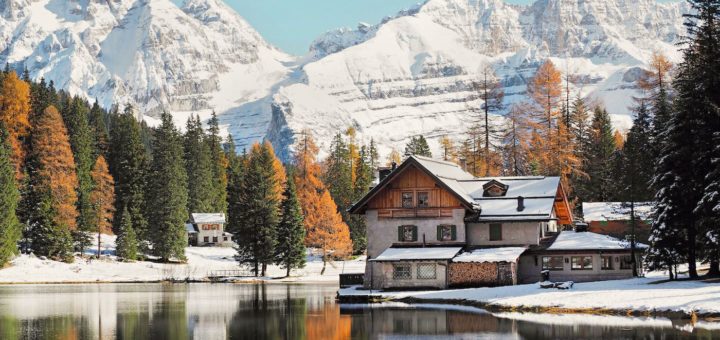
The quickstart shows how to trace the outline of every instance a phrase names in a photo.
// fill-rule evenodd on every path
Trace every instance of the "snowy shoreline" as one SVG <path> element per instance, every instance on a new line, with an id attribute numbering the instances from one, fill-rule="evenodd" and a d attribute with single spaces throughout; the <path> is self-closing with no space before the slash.
<path id="1" fill-rule="evenodd" d="M 662 277 L 652 277 L 622 280 L 576 283 L 570 290 L 543 289 L 536 284 L 496 287 L 425 291 L 398 291 L 382 292 L 356 289 L 359 287 L 344 288 L 339 291 L 340 301 L 353 302 L 391 302 L 447 304 L 470 306 L 498 312 L 521 312 L 579 314 L 666 316 L 676 318 L 710 318 L 720 317 L 720 284 L 697 281 L 656 282 Z"/>
<path id="2" fill-rule="evenodd" d="M 102 235 L 102 259 L 76 257 L 74 263 L 65 263 L 23 254 L 14 259 L 9 267 L 0 270 L 0 285 L 11 284 L 69 284 L 114 283 L 213 282 L 208 277 L 215 271 L 238 271 L 243 275 L 223 282 L 246 283 L 264 282 L 269 283 L 339 283 L 339 273 L 364 273 L 365 258 L 361 257 L 352 260 L 328 262 L 324 275 L 320 275 L 323 264 L 319 257 L 309 252 L 305 268 L 293 270 L 290 277 L 285 277 L 285 270 L 275 265 L 268 266 L 267 277 L 254 277 L 249 270 L 243 270 L 234 259 L 235 249 L 224 247 L 186 247 L 187 264 L 167 264 L 147 261 L 127 262 L 119 262 L 114 255 L 114 236 Z M 92 249 L 85 253 L 90 256 L 95 254 L 96 250 Z"/>

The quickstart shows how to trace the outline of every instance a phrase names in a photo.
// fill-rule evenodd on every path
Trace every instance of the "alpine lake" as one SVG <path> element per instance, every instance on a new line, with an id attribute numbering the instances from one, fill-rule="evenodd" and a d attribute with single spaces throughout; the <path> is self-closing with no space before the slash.
<path id="1" fill-rule="evenodd" d="M 144 283 L 138 284 L 9 285 L 0 285 L 0 339 L 209 339 L 423 339 L 637 339 L 720 339 L 720 323 L 696 322 L 663 318 L 573 314 L 491 313 L 477 308 L 446 305 L 411 305 L 402 303 L 362 304 L 340 304 L 335 301 L 337 285 L 311 284 L 256 284 L 202 283 L 176 284 Z"/>

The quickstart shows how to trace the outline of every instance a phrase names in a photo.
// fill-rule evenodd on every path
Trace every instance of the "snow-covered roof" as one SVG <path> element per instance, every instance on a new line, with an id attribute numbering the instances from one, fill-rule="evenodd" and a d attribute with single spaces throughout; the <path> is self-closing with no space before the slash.
<path id="1" fill-rule="evenodd" d="M 475 178 L 469 173 L 468 173 L 455 163 L 434 159 L 426 157 L 413 155 L 411 158 L 413 158 L 429 172 L 435 176 L 451 190 L 463 199 L 468 204 L 473 205 L 474 199 L 465 188 L 462 182 L 472 180 Z"/>
<path id="2" fill-rule="evenodd" d="M 410 260 L 448 260 L 453 258 L 457 253 L 461 251 L 462 247 L 427 247 L 423 248 L 388 248 L 372 261 L 387 261 Z"/>
<path id="3" fill-rule="evenodd" d="M 226 220 L 225 219 L 225 213 L 192 213 L 192 219 L 195 224 L 201 223 L 205 224 L 206 223 L 211 223 L 224 224 Z"/>
<path id="4" fill-rule="evenodd" d="M 630 242 L 606 235 L 588 232 L 562 231 L 547 249 L 548 250 L 611 250 L 630 249 Z M 635 244 L 637 248 L 648 248 L 648 246 L 639 242 Z"/>
<path id="5" fill-rule="evenodd" d="M 630 220 L 630 203 L 618 202 L 587 202 L 582 204 L 584 218 L 585 222 L 600 221 Z M 650 220 L 654 205 L 652 202 L 636 202 L 634 208 L 637 220 Z"/>
<path id="6" fill-rule="evenodd" d="M 471 251 L 460 254 L 453 259 L 453 262 L 515 262 L 526 249 L 525 247 L 502 247 L 498 248 L 489 248 L 475 249 Z"/>
<path id="7" fill-rule="evenodd" d="M 194 226 L 194 225 L 190 223 L 186 223 L 185 225 L 185 229 L 187 233 L 197 233 L 197 231 Z"/>

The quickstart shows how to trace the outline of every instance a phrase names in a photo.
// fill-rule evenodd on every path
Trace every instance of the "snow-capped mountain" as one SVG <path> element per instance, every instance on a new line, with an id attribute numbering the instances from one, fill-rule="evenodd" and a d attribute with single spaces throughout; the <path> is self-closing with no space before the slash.
<path id="1" fill-rule="evenodd" d="M 252 27 L 220 0 L 188 0 L 181 8 L 168 0 L 7 0 L 0 3 L 0 11 L 4 14 L 0 20 L 0 62 L 7 62 L 18 68 L 27 67 L 34 79 L 44 78 L 54 81 L 57 87 L 98 100 L 104 106 L 133 104 L 145 115 L 156 116 L 163 110 L 178 112 L 208 109 L 212 107 L 212 97 L 219 92 L 223 74 L 242 72 L 242 77 L 235 80 L 250 82 L 262 87 L 268 77 L 282 78 L 288 71 L 282 63 L 290 58 L 266 43 Z M 251 100 L 255 98 L 239 91 L 235 95 L 235 100 Z"/>
<path id="2" fill-rule="evenodd" d="M 205 117 L 215 109 L 228 133 L 232 133 L 241 148 L 258 139 L 269 138 L 286 158 L 297 133 L 309 127 L 325 148 L 334 133 L 354 125 L 362 140 L 376 139 L 385 154 L 391 148 L 401 149 L 409 137 L 424 133 L 434 144 L 443 133 L 459 140 L 470 121 L 469 112 L 481 104 L 469 85 L 482 66 L 492 66 L 504 83 L 507 104 L 525 98 L 526 83 L 545 59 L 550 58 L 561 70 L 573 73 L 573 92 L 604 102 L 619 126 L 630 124 L 627 110 L 637 76 L 654 51 L 664 52 L 672 60 L 680 59 L 676 44 L 684 31 L 682 15 L 690 9 L 682 3 L 659 4 L 652 0 L 538 0 L 530 6 L 509 5 L 500 0 L 432 0 L 387 18 L 377 25 L 359 24 L 356 29 L 342 29 L 324 34 L 311 45 L 308 56 L 295 59 L 269 45 L 245 20 L 219 0 L 188 0 L 179 8 L 169 0 L 0 0 L 0 63 L 10 62 L 15 67 L 27 66 L 32 77 L 53 80 L 60 87 L 98 100 L 104 105 L 134 103 L 150 122 L 162 109 L 172 112 L 180 124 L 194 111 Z"/>

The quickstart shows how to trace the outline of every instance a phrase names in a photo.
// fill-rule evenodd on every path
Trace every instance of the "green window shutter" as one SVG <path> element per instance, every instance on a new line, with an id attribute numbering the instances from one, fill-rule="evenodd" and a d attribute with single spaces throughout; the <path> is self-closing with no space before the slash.
<path id="1" fill-rule="evenodd" d="M 452 225 L 451 228 L 452 239 L 453 241 L 457 240 L 456 230 L 456 226 L 454 225 Z"/>
<path id="2" fill-rule="evenodd" d="M 489 225 L 489 240 L 492 241 L 497 241 L 502 240 L 502 226 L 503 225 L 494 223 Z"/>
<path id="3" fill-rule="evenodd" d="M 412 241 L 417 241 L 418 237 L 417 239 L 417 226 L 413 226 L 412 233 Z"/>
<path id="4" fill-rule="evenodd" d="M 398 226 L 398 241 L 401 242 L 403 241 L 403 226 Z"/>
<path id="5" fill-rule="evenodd" d="M 437 237 L 437 241 L 441 241 L 442 240 L 441 229 L 442 231 L 442 227 L 443 226 L 440 225 L 436 226 Z"/>

